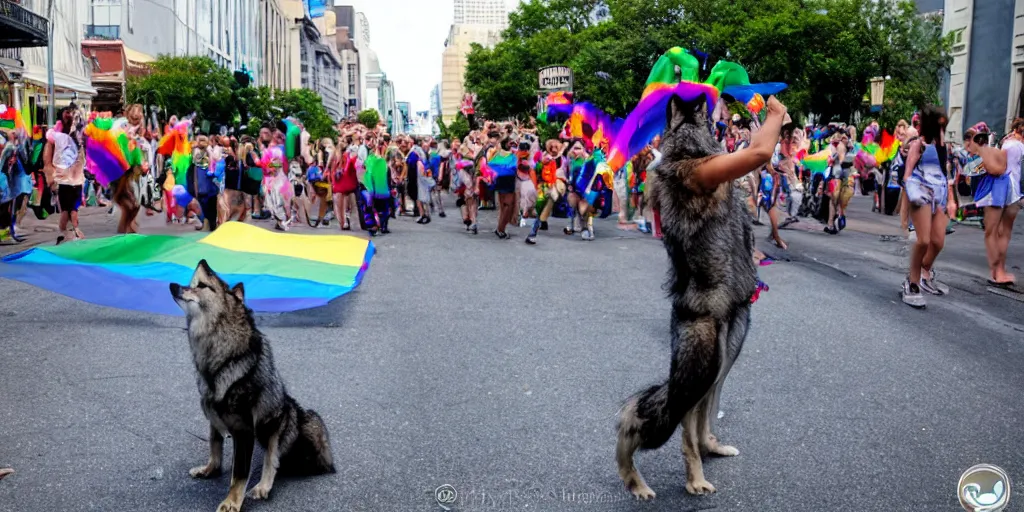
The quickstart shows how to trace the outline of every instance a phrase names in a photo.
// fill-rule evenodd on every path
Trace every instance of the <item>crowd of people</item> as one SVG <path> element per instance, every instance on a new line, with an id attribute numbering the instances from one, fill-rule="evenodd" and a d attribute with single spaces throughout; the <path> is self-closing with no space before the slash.
<path id="1" fill-rule="evenodd" d="M 989 283 L 998 286 L 1013 286 L 1017 280 L 1006 268 L 1006 259 L 1015 218 L 1023 205 L 1021 163 L 1024 158 L 1024 118 L 1013 121 L 1010 132 L 998 143 L 985 123 L 979 123 L 966 130 L 962 141 L 946 141 L 948 117 L 940 107 L 927 106 L 908 121 L 900 120 L 893 129 L 898 148 L 892 160 L 882 163 L 864 157 L 860 148 L 879 139 L 881 132 L 878 122 L 868 122 L 859 145 L 856 127 L 839 124 L 800 127 L 787 122 L 771 162 L 735 183 L 746 199 L 755 223 L 759 223 L 760 212 L 767 213 L 771 227 L 770 242 L 786 249 L 778 230 L 806 216 L 822 222 L 824 232 L 835 236 L 846 227 L 846 211 L 855 190 L 862 189 L 872 194 L 874 212 L 898 211 L 903 229 L 912 243 L 908 278 L 903 282 L 903 301 L 914 307 L 925 307 L 924 293 L 946 295 L 950 288 L 939 280 L 933 265 L 944 246 L 946 235 L 953 233 L 953 221 L 976 216 L 984 228 L 984 245 L 989 265 Z M 729 152 L 749 145 L 751 124 L 736 116 L 719 131 L 723 146 Z M 806 166 L 800 155 L 825 154 L 827 164 L 817 167 Z"/>
<path id="2" fill-rule="evenodd" d="M 0 233 L 18 243 L 20 225 L 28 215 L 60 214 L 57 242 L 84 237 L 76 213 L 85 202 L 119 210 L 118 233 L 137 232 L 137 215 L 164 213 L 167 223 L 185 223 L 212 230 L 228 220 L 271 220 L 276 229 L 287 231 L 297 221 L 316 227 L 362 230 L 373 236 L 390 234 L 389 219 L 412 216 L 422 225 L 447 216 L 444 202 L 453 200 L 468 233 L 479 234 L 479 210 L 498 210 L 493 235 L 508 240 L 510 224 L 529 228 L 524 242 L 534 245 L 553 217 L 567 219 L 562 233 L 595 240 L 594 216 L 618 215 L 618 227 L 660 237 L 660 216 L 650 203 L 648 172 L 661 162 L 658 137 L 618 169 L 610 169 L 606 156 L 609 148 L 569 133 L 568 126 L 556 139 L 540 140 L 536 121 L 500 123 L 488 120 L 462 138 L 451 140 L 388 134 L 382 124 L 371 128 L 350 120 L 337 125 L 338 137 L 313 140 L 296 119 L 262 125 L 256 137 L 184 132 L 190 151 L 186 183 L 174 183 L 174 156 L 160 149 L 182 121 L 173 118 L 160 130 L 143 120 L 141 106 L 126 107 L 127 132 L 144 156 L 137 166 L 104 188 L 95 180 L 85 157 L 87 115 L 72 106 L 62 110 L 54 129 L 4 130 L 0 187 Z M 1012 285 L 1016 278 L 1006 270 L 1006 255 L 1014 221 L 1021 206 L 1021 159 L 1024 154 L 1024 118 L 1014 122 L 1010 133 L 997 145 L 983 122 L 967 130 L 960 144 L 945 140 L 947 116 L 932 106 L 892 128 L 899 150 L 884 164 L 864 155 L 863 147 L 882 138 L 878 122 L 868 122 L 858 143 L 856 127 L 839 124 L 801 126 L 787 118 L 773 156 L 762 168 L 734 182 L 756 225 L 764 212 L 770 225 L 769 243 L 787 249 L 779 230 L 805 217 L 819 220 L 825 232 L 835 236 L 846 227 L 847 206 L 858 188 L 873 194 L 874 211 L 897 210 L 913 244 L 909 276 L 903 284 L 903 301 L 918 308 L 926 303 L 921 291 L 937 295 L 949 293 L 932 268 L 954 220 L 976 211 L 984 227 L 991 284 Z M 715 133 L 724 151 L 735 152 L 749 146 L 759 117 L 716 114 Z M 807 165 L 810 154 L 823 155 L 824 165 Z"/>

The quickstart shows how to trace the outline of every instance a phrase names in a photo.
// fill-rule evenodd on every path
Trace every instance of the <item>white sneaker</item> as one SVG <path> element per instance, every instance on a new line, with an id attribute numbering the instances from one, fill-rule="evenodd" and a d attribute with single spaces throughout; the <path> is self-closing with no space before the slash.
<path id="1" fill-rule="evenodd" d="M 919 286 L 912 283 L 908 279 L 903 282 L 903 289 L 901 295 L 904 303 L 912 307 L 919 309 L 924 308 L 926 305 L 924 297 Z"/>

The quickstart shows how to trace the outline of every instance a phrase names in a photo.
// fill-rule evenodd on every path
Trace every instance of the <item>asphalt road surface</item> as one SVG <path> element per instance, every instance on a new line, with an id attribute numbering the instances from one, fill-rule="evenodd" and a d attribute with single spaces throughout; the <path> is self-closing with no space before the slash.
<path id="1" fill-rule="evenodd" d="M 511 242 L 491 236 L 493 213 L 486 213 L 480 235 L 473 238 L 453 216 L 420 227 L 407 218 L 394 223 L 394 234 L 375 240 L 379 251 L 361 288 L 324 309 L 258 318 L 258 323 L 271 340 L 279 370 L 299 403 L 318 410 L 330 429 L 338 472 L 332 475 L 279 479 L 268 502 L 245 501 L 245 510 L 437 511 L 435 490 L 446 484 L 457 492 L 452 511 L 531 510 L 549 511 L 718 510 L 783 511 L 960 510 L 954 491 L 961 472 L 982 461 L 1003 467 L 1015 480 L 1023 480 L 1024 313 L 1021 302 L 985 291 L 980 231 L 961 226 L 940 269 L 955 291 L 918 312 L 898 303 L 902 242 L 882 241 L 868 229 L 829 238 L 816 224 L 805 231 L 785 231 L 791 251 L 765 250 L 780 259 L 760 272 L 771 288 L 756 305 L 748 341 L 726 384 L 716 434 L 741 450 L 737 458 L 706 460 L 704 472 L 719 492 L 709 497 L 688 496 L 678 433 L 662 449 L 638 454 L 637 464 L 658 496 L 652 503 L 636 503 L 619 482 L 614 461 L 616 411 L 629 395 L 668 376 L 670 307 L 661 288 L 668 262 L 659 241 L 616 230 L 611 219 L 599 222 L 596 242 L 564 237 L 558 220 L 533 248 L 521 243 L 526 229 L 516 228 Z M 0 280 L 0 464 L 18 471 L 0 483 L 0 510 L 149 510 L 172 511 L 214 510 L 227 493 L 229 475 L 205 482 L 189 478 L 187 469 L 205 462 L 207 428 L 199 404 L 182 319 L 96 307 L 14 282 Z M 1024 252 L 1014 247 L 1010 262 L 1019 265 Z"/>

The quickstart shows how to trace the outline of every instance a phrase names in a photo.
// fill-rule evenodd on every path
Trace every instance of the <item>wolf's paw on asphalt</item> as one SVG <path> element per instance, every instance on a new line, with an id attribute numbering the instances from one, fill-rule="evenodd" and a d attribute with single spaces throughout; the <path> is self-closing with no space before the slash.
<path id="1" fill-rule="evenodd" d="M 249 495 L 254 499 L 261 500 L 268 498 L 271 490 L 271 486 L 261 484 L 258 484 L 249 491 Z"/>
<path id="2" fill-rule="evenodd" d="M 630 489 L 631 493 L 639 500 L 649 500 L 655 498 L 656 494 L 650 487 L 645 484 L 641 484 L 636 487 Z"/>
<path id="3" fill-rule="evenodd" d="M 687 492 L 694 495 L 703 495 L 707 493 L 713 493 L 717 491 L 711 483 L 702 479 L 689 482 L 687 482 L 686 487 Z"/>
<path id="4" fill-rule="evenodd" d="M 728 457 L 736 456 L 739 454 L 739 450 L 735 447 L 728 445 L 724 445 L 716 444 L 709 447 L 709 452 L 719 456 Z"/>
<path id="5" fill-rule="evenodd" d="M 190 469 L 189 473 L 192 478 L 200 479 L 204 479 L 209 478 L 216 476 L 220 473 L 220 468 L 211 468 L 207 465 L 203 465 L 205 466 L 200 466 Z"/>
<path id="6" fill-rule="evenodd" d="M 224 500 L 217 508 L 216 512 L 240 512 L 241 509 L 240 504 L 236 504 L 229 500 Z"/>

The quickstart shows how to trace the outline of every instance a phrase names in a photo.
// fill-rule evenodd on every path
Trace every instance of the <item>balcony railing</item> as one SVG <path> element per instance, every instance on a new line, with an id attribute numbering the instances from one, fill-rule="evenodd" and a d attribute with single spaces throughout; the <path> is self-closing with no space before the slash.
<path id="1" fill-rule="evenodd" d="M 0 0 L 0 48 L 17 48 L 47 46 L 48 21 L 43 17 L 31 11 L 11 0 Z"/>

